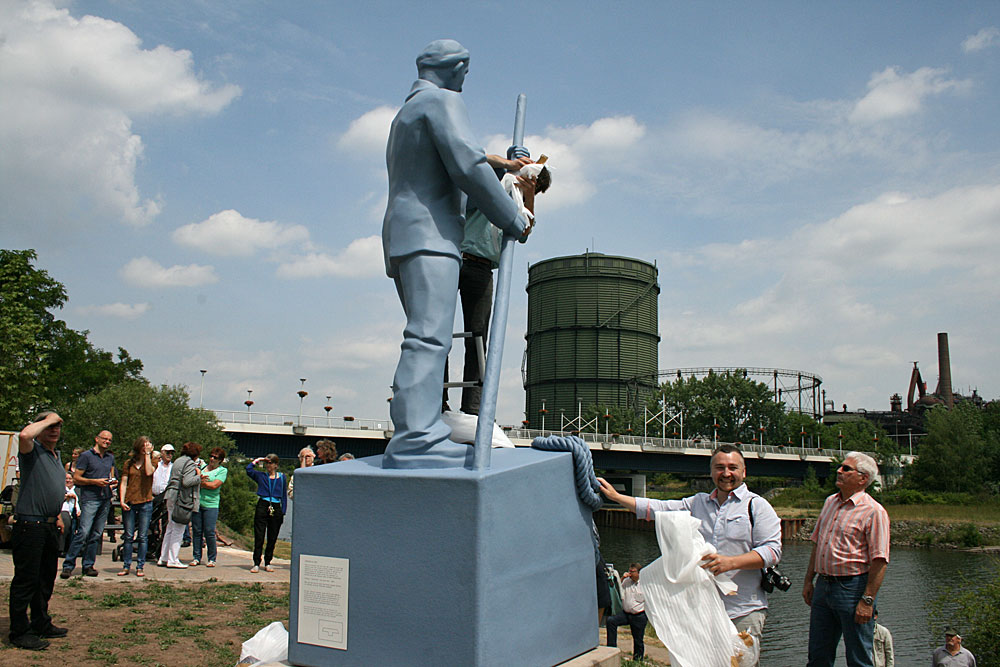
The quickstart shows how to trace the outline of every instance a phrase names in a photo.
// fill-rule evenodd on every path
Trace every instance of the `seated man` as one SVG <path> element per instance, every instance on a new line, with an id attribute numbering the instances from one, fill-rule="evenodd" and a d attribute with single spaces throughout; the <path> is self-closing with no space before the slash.
<path id="1" fill-rule="evenodd" d="M 640 563 L 632 563 L 629 568 L 628 577 L 622 580 L 622 612 L 607 619 L 606 623 L 607 635 L 607 647 L 617 647 L 617 635 L 618 627 L 627 623 L 630 628 L 633 639 L 633 660 L 641 660 L 644 656 L 644 644 L 643 639 L 648 620 L 644 611 L 645 601 L 639 581 Z"/>

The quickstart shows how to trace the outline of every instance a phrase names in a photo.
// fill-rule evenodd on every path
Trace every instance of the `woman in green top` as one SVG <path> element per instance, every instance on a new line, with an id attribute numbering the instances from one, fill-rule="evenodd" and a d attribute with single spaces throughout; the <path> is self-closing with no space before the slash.
<path id="1" fill-rule="evenodd" d="M 225 452 L 220 446 L 211 450 L 207 466 L 201 473 L 202 480 L 199 511 L 192 514 L 191 521 L 193 556 L 190 566 L 199 566 L 202 556 L 202 537 L 207 543 L 207 567 L 215 567 L 217 552 L 216 527 L 219 511 L 221 485 L 227 480 L 227 469 L 221 465 L 225 459 Z"/>

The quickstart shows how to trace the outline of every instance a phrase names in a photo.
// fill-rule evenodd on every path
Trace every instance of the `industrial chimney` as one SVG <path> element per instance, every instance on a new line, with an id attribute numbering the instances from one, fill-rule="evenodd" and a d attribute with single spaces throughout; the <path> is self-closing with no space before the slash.
<path id="1" fill-rule="evenodd" d="M 938 347 L 939 381 L 935 393 L 949 408 L 953 407 L 954 401 L 952 389 L 952 384 L 948 335 L 945 331 L 937 334 Z"/>

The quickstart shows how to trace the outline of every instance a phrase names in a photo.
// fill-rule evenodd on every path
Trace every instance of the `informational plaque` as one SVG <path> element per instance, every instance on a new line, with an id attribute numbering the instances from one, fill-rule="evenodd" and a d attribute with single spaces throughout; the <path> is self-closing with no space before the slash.
<path id="1" fill-rule="evenodd" d="M 347 650 L 348 616 L 349 559 L 300 554 L 299 567 L 298 618 L 298 629 L 297 638 L 299 642 L 337 649 Z"/>

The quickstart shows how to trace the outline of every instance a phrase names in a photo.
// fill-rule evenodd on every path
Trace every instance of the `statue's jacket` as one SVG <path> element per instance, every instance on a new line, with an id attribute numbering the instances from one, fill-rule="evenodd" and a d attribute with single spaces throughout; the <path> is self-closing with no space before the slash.
<path id="1" fill-rule="evenodd" d="M 389 198 L 382 231 L 384 256 L 387 274 L 391 277 L 398 275 L 394 265 L 407 256 L 417 253 L 441 254 L 461 260 L 460 248 L 464 233 L 465 193 L 496 227 L 519 237 L 523 234 L 526 222 L 488 164 L 484 150 L 474 138 L 465 105 L 458 92 L 440 88 L 432 82 L 418 78 L 392 123 L 386 153 L 389 181 Z"/>

